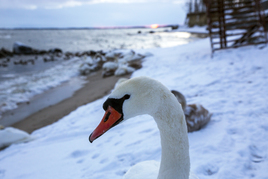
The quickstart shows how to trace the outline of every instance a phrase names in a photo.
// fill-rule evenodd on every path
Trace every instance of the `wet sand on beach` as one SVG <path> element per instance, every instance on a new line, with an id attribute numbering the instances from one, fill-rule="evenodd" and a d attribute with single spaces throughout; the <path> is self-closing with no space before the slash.
<path id="1" fill-rule="evenodd" d="M 78 107 L 94 101 L 110 93 L 110 92 L 114 87 L 115 83 L 122 77 L 111 76 L 106 78 L 102 78 L 100 70 L 93 75 L 87 76 L 87 82 L 82 88 L 78 90 L 69 98 L 65 99 L 58 103 L 44 108 L 34 113 L 22 120 L 12 125 L 14 127 L 31 133 L 35 130 L 51 124 L 57 121 L 67 115 L 71 112 L 78 108 Z M 128 79 L 131 75 L 130 74 L 123 76 Z M 40 103 L 43 102 L 41 98 Z"/>

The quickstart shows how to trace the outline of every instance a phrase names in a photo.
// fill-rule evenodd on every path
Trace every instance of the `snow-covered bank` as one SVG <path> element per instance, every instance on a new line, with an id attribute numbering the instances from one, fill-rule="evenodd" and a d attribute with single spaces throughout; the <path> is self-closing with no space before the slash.
<path id="1" fill-rule="evenodd" d="M 250 178 L 267 179 L 268 155 L 268 123 L 267 119 L 268 115 L 267 91 L 268 87 L 268 65 L 267 60 L 268 48 L 266 47 L 261 50 L 253 46 L 216 52 L 211 59 L 209 39 L 204 39 L 185 45 L 169 48 L 145 50 L 152 52 L 154 56 L 147 58 L 143 64 L 143 68 L 133 73 L 132 77 L 144 75 L 154 78 L 160 81 L 170 89 L 178 90 L 185 95 L 188 103 L 200 103 L 214 114 L 210 122 L 204 129 L 197 132 L 189 133 L 191 165 L 191 170 L 202 179 L 216 178 L 223 179 L 245 179 Z M 145 115 L 137 117 L 113 128 L 92 144 L 88 142 L 88 137 L 100 121 L 104 113 L 102 105 L 107 96 L 92 103 L 82 106 L 56 123 L 38 130 L 31 135 L 36 140 L 22 144 L 15 144 L 0 152 L 0 178 L 6 179 L 17 178 L 23 179 L 48 178 L 84 178 L 97 179 L 120 178 L 127 171 L 129 167 L 138 162 L 148 160 L 160 160 L 161 152 L 159 133 L 155 123 L 150 116 Z M 137 52 L 144 53 L 145 49 Z"/>
<path id="2" fill-rule="evenodd" d="M 34 107 L 35 111 L 29 110 L 26 112 L 19 112 L 18 116 L 14 115 L 15 111 L 13 109 L 17 110 L 18 104 L 27 102 L 28 105 L 33 101 L 32 99 L 38 94 L 43 94 L 48 91 L 51 91 L 56 88 L 62 88 L 59 86 L 68 86 L 68 83 L 72 83 L 72 86 L 68 89 L 61 93 L 60 97 L 55 97 L 55 102 L 46 104 L 51 105 L 69 97 L 77 90 L 81 88 L 83 83 L 87 83 L 83 79 L 87 78 L 79 75 L 88 75 L 100 70 L 104 71 L 101 76 L 105 77 L 114 75 L 119 76 L 132 72 L 142 67 L 141 60 L 153 54 L 139 54 L 132 50 L 110 50 L 98 52 L 89 51 L 78 53 L 72 54 L 69 60 L 65 59 L 67 55 L 61 56 L 57 60 L 53 60 L 54 64 L 49 67 L 42 69 L 41 65 L 45 67 L 46 63 L 40 63 L 41 59 L 37 60 L 38 56 L 34 61 L 39 63 L 36 67 L 34 64 L 29 67 L 27 65 L 20 67 L 23 72 L 15 74 L 20 68 L 11 67 L 8 69 L 4 69 L 7 73 L 11 73 L 9 78 L 1 79 L 1 70 L 0 73 L 0 124 L 6 126 L 11 125 L 25 118 L 31 114 L 38 111 L 45 107 L 46 105 L 42 105 L 39 107 Z M 110 63 L 117 65 L 111 68 Z M 6 112 L 2 118 L 1 116 L 2 112 Z M 53 54 L 50 58 L 54 59 Z M 7 75 L 2 72 L 3 76 Z M 28 57 L 25 54 L 24 57 Z M 17 58 L 21 58 L 19 55 Z M 27 112 L 31 111 L 31 113 Z"/>

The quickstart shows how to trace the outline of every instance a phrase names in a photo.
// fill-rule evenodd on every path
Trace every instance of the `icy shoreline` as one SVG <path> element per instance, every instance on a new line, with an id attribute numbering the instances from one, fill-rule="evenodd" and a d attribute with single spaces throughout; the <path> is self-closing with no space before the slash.
<path id="1" fill-rule="evenodd" d="M 23 69 L 13 67 L 9 68 L 0 67 L 0 119 L 1 117 L 1 113 L 17 108 L 17 103 L 22 103 L 27 102 L 30 98 L 47 90 L 55 87 L 79 75 L 79 71 L 77 70 L 82 63 L 80 57 L 74 57 L 74 53 L 67 53 L 71 60 L 62 61 L 62 59 L 57 61 L 58 56 L 55 56 L 56 60 L 51 62 L 43 63 L 39 63 L 40 59 L 34 60 L 35 65 L 28 64 L 27 66 L 22 66 L 25 72 L 16 74 L 17 72 Z M 39 35 L 48 35 L 52 33 L 50 38 L 59 38 L 60 36 L 64 36 L 63 40 L 69 40 L 73 43 L 72 39 L 66 39 L 66 35 L 74 36 L 78 44 L 79 43 L 86 43 L 86 41 L 93 42 L 98 46 L 107 45 L 112 45 L 108 48 L 121 48 L 120 44 L 129 43 L 124 37 L 137 38 L 136 43 L 130 43 L 130 46 L 122 46 L 125 50 L 131 48 L 140 48 L 144 45 L 147 47 L 167 47 L 180 44 L 184 44 L 197 39 L 196 37 L 191 37 L 191 34 L 178 32 L 162 32 L 164 29 L 157 29 L 155 34 L 148 34 L 149 28 L 141 34 L 136 33 L 140 29 L 119 31 L 121 30 L 107 31 L 91 31 L 81 30 L 76 31 L 74 30 L 66 31 L 62 30 L 56 31 L 43 30 L 30 32 L 34 34 L 30 37 L 27 36 L 27 30 L 17 31 L 10 34 L 10 39 L 5 39 L 0 43 L 10 43 L 13 38 L 17 40 L 22 40 L 26 37 L 32 39 L 29 43 L 35 49 L 39 49 L 40 45 L 49 45 L 54 40 L 47 44 L 43 42 L 37 43 L 41 40 Z M 19 63 L 28 62 L 29 58 L 33 59 L 39 56 L 45 60 L 53 60 L 48 54 L 42 56 L 33 54 L 33 55 L 23 60 L 20 56 L 13 63 Z M 58 42 L 69 50 L 73 46 L 73 50 L 77 49 L 81 45 L 71 44 L 63 44 L 62 41 Z M 34 66 L 47 66 L 39 71 L 34 69 Z M 106 41 L 102 40 L 103 36 L 95 36 L 99 33 L 104 34 L 107 39 Z M 9 34 L 9 31 L 0 30 L 0 34 Z M 88 51 L 78 51 L 77 56 L 83 56 L 82 53 Z M 86 38 L 91 32 L 93 36 L 91 40 Z M 114 44 L 113 40 L 120 40 Z M 1 61 L 6 61 L 6 58 L 2 58 Z M 41 52 L 45 50 L 37 51 L 39 50 L 33 52 Z M 21 32 L 23 36 L 18 36 Z M 69 33 L 73 31 L 73 35 Z M 66 55 L 61 57 L 66 58 Z M 146 39 L 149 40 L 147 44 Z M 87 47 L 82 45 L 82 47 Z M 87 34 L 84 36 L 80 36 Z M 81 37 L 81 39 L 77 37 Z M 146 43 L 142 42 L 146 41 Z"/>
<path id="2" fill-rule="evenodd" d="M 47 90 L 57 86 L 65 82 L 70 80 L 70 79 L 79 75 L 78 69 L 80 64 L 78 58 L 73 58 L 72 60 L 66 61 L 55 66 L 40 72 L 17 76 L 18 77 L 1 82 L 0 91 L 5 92 L 1 96 L 1 102 L 0 111 L 3 112 L 9 110 L 15 109 L 17 107 L 17 103 L 21 103 L 26 102 L 31 98 L 36 95 L 42 93 Z"/>
<path id="3" fill-rule="evenodd" d="M 81 81 L 88 75 L 97 71 L 101 70 L 103 78 L 110 76 L 122 76 L 133 72 L 142 67 L 141 60 L 153 54 L 147 53 L 143 54 L 139 54 L 132 50 L 114 50 L 105 52 L 101 51 L 93 52 L 94 51 L 78 52 L 69 56 L 71 56 L 69 60 L 63 59 L 69 54 L 68 52 L 64 54 L 60 53 L 56 60 L 52 60 L 55 64 L 49 68 L 43 70 L 29 71 L 30 68 L 34 69 L 51 62 L 45 61 L 46 57 L 44 57 L 44 62 L 40 64 L 40 59 L 36 58 L 34 62 L 40 65 L 31 64 L 29 68 L 27 64 L 20 68 L 25 68 L 23 73 L 18 74 L 14 74 L 15 76 L 10 75 L 8 80 L 1 81 L 0 91 L 3 91 L 0 94 L 0 125 L 10 125 L 14 123 L 14 121 L 7 121 L 9 117 L 8 111 L 12 110 L 17 108 L 19 104 L 27 102 L 28 104 L 30 99 L 37 95 L 45 92 L 59 86 L 64 83 L 68 82 L 77 78 Z M 10 69 L 16 68 L 16 62 L 13 58 L 6 64 L 11 65 Z M 27 117 L 25 112 L 18 118 Z M 72 85 L 81 86 L 78 82 Z M 1 120 L 1 113 L 5 116 Z M 15 59 L 23 57 L 15 56 Z M 55 59 L 54 55 L 49 58 Z M 10 115 L 14 115 L 12 111 Z M 25 58 L 30 58 L 24 55 Z M 24 59 L 19 61 L 25 61 Z M 77 87 L 78 90 L 81 87 Z M 17 121 L 20 119 L 15 119 Z M 12 63 L 13 60 L 14 66 Z M 14 118 L 14 116 L 10 117 Z"/>

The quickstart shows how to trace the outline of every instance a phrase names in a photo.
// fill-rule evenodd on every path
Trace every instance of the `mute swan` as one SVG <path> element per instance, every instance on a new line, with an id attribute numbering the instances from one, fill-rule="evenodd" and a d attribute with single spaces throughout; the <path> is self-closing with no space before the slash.
<path id="1" fill-rule="evenodd" d="M 162 153 L 160 166 L 157 161 L 148 161 L 139 163 L 135 165 L 125 174 L 124 179 L 147 179 L 151 178 L 158 179 L 189 179 L 189 174 L 191 179 L 197 179 L 195 175 L 190 174 L 190 169 L 189 147 L 186 123 L 183 111 L 175 96 L 167 88 L 157 81 L 147 77 L 137 77 L 125 81 L 119 84 L 104 103 L 102 108 L 106 111 L 103 118 L 97 128 L 93 131 L 89 137 L 89 141 L 92 142 L 111 128 L 122 122 L 138 115 L 147 114 L 151 115 L 157 124 L 160 132 Z"/>
<path id="2" fill-rule="evenodd" d="M 174 94 L 178 101 L 182 106 L 182 108 L 184 112 L 187 126 L 188 132 L 191 132 L 199 130 L 209 122 L 211 118 L 212 114 L 200 104 L 191 104 L 187 105 L 185 97 L 180 92 L 173 90 L 170 91 Z"/>
<path id="3" fill-rule="evenodd" d="M 186 100 L 183 94 L 178 91 L 174 90 L 171 90 L 171 91 L 175 96 L 180 104 L 181 104 L 183 111 L 185 111 L 186 105 L 186 103 L 187 105 Z"/>

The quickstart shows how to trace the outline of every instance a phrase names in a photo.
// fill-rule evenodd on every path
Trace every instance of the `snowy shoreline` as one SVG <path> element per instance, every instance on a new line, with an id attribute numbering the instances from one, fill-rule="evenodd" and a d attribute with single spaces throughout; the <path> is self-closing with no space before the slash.
<path id="1" fill-rule="evenodd" d="M 250 178 L 267 179 L 268 153 L 268 126 L 267 99 L 268 79 L 267 46 L 260 50 L 257 46 L 251 46 L 235 49 L 223 50 L 215 53 L 212 59 L 209 38 L 170 48 L 152 49 L 145 49 L 155 55 L 143 61 L 143 68 L 133 73 L 132 77 L 141 76 L 148 76 L 160 81 L 170 89 L 178 90 L 183 93 L 189 103 L 200 103 L 213 113 L 211 121 L 206 127 L 199 131 L 188 134 L 190 145 L 191 169 L 200 179 L 212 179 L 216 178 L 223 179 L 245 179 Z M 107 96 L 96 101 L 80 107 L 54 124 L 35 131 L 30 135 L 36 139 L 28 143 L 15 144 L 0 152 L 0 178 L 6 179 L 17 178 L 23 179 L 48 178 L 89 178 L 93 179 L 102 178 L 107 178 L 119 179 L 135 163 L 147 160 L 160 160 L 161 156 L 160 138 L 156 125 L 149 115 L 136 117 L 112 129 L 91 145 L 88 141 L 88 136 L 98 124 L 104 113 L 102 106 Z M 140 53 L 146 52 L 142 49 L 136 52 Z"/>
<path id="2" fill-rule="evenodd" d="M 70 82 L 77 81 L 71 85 L 78 86 L 74 87 L 69 86 L 69 88 L 73 88 L 73 90 L 67 89 L 67 91 L 72 91 L 66 94 L 66 87 L 65 90 L 61 93 L 62 97 L 55 96 L 61 100 L 55 100 L 58 102 L 71 96 L 77 90 L 82 87 L 81 84 L 85 83 L 84 79 L 89 75 L 98 71 L 102 71 L 101 76 L 104 78 L 110 76 L 121 76 L 132 73 L 134 71 L 142 67 L 141 62 L 144 58 L 153 55 L 149 53 L 139 54 L 132 50 L 112 50 L 110 51 L 96 51 L 98 52 L 91 51 L 79 52 L 70 55 L 69 60 L 65 59 L 69 52 L 64 54 L 60 52 L 59 57 L 53 54 L 49 57 L 54 60 L 49 62 L 45 61 L 42 64 L 42 57 L 47 60 L 46 56 L 38 56 L 34 61 L 35 63 L 29 66 L 28 65 L 24 66 L 20 65 L 23 70 L 21 73 L 15 74 L 17 65 L 15 65 L 15 61 L 19 58 L 30 58 L 26 55 L 21 55 L 13 56 L 7 63 L 10 67 L 6 70 L 13 69 L 14 76 L 6 80 L 1 81 L 0 89 L 3 93 L 0 93 L 0 124 L 6 126 L 11 125 L 27 117 L 31 114 L 27 111 L 20 111 L 17 117 L 15 113 L 20 104 L 27 103 L 29 108 L 32 108 L 31 99 L 36 96 L 59 87 Z M 46 69 L 41 68 L 49 63 L 54 63 L 54 65 Z M 42 109 L 42 108 L 35 107 L 35 112 Z M 52 105 L 57 102 L 53 102 L 47 105 Z M 23 62 L 28 60 L 19 60 Z M 39 68 L 42 70 L 35 70 Z M 2 113 L 4 117 L 1 117 Z"/>
<path id="3" fill-rule="evenodd" d="M 61 84 L 79 76 L 79 71 L 77 70 L 82 63 L 80 58 L 83 52 L 89 52 L 90 47 L 85 51 L 77 51 L 78 56 L 74 55 L 76 53 L 68 53 L 68 58 L 71 57 L 70 60 L 62 61 L 62 59 L 57 60 L 59 58 L 65 58 L 67 52 L 62 53 L 62 57 L 58 57 L 54 55 L 56 60 L 45 63 L 39 62 L 50 58 L 49 54 L 43 55 L 39 54 L 26 56 L 10 57 L 0 59 L 1 63 L 9 58 L 8 68 L 0 67 L 0 120 L 2 114 L 6 112 L 17 108 L 18 104 L 27 102 L 35 95 L 40 94 Z M 93 34 L 92 40 L 97 46 L 108 45 L 112 45 L 108 48 L 121 48 L 119 44 L 130 43 L 123 38 L 127 37 L 132 38 L 138 38 L 138 40 L 131 44 L 133 46 L 123 46 L 128 48 L 133 47 L 142 47 L 145 43 L 142 42 L 149 38 L 148 47 L 158 47 L 172 46 L 180 44 L 189 43 L 189 42 L 197 39 L 197 37 L 191 37 L 191 35 L 174 31 L 168 32 L 162 32 L 164 29 L 157 29 L 155 34 L 149 34 L 147 31 L 151 29 L 143 29 L 143 34 L 137 34 L 137 29 L 131 29 L 129 30 L 123 30 L 121 35 L 120 30 L 110 31 L 103 31 L 99 33 L 106 35 L 99 37 Z M 45 47 L 49 44 L 53 47 L 50 43 L 47 44 L 43 41 L 39 42 L 41 35 L 48 35 L 58 31 L 52 31 L 44 30 L 44 34 L 40 32 L 30 31 L 34 34 L 31 37 L 27 36 L 27 30 L 13 32 L 12 29 L 10 39 L 5 39 L 1 42 L 4 48 L 5 41 L 9 44 L 13 39 L 22 40 L 26 37 L 30 39 L 31 48 L 32 46 L 35 52 L 46 50 L 36 50 L 34 49 L 39 49 L 38 43 L 44 45 L 42 49 L 46 49 Z M 55 34 L 51 36 L 56 38 L 66 35 L 75 35 L 77 43 L 86 43 L 87 38 L 77 39 L 78 34 L 87 35 L 88 37 L 88 31 L 84 30 L 70 30 L 68 33 L 62 30 Z M 26 62 L 30 60 L 35 59 L 35 65 L 28 64 L 27 66 L 20 65 L 14 66 L 9 63 Z M 84 45 L 68 44 L 63 44 L 69 48 L 73 47 L 75 49 Z M 0 33 L 9 34 L 8 30 L 2 32 L 0 29 Z M 117 40 L 119 41 L 115 44 L 108 41 L 112 41 Z M 23 73 L 16 73 L 21 70 L 25 69 Z M 90 33 L 97 33 L 99 32 L 94 30 Z M 73 40 L 65 38 L 58 40 Z M 62 48 L 64 52 L 64 46 L 56 46 Z M 41 71 L 39 72 L 35 69 L 36 67 Z M 106 38 L 106 43 L 102 38 Z M 22 32 L 22 36 L 18 35 Z M 69 33 L 74 31 L 74 34 Z M 41 69 L 43 65 L 45 68 Z M 126 48 L 125 51 L 129 51 Z M 174 32 L 174 34 L 169 34 Z"/>

